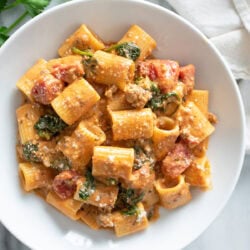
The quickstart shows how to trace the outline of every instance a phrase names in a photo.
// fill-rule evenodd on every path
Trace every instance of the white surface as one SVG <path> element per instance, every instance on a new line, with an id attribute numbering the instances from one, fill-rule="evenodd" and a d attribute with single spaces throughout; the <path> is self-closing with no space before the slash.
<path id="1" fill-rule="evenodd" d="M 186 246 L 185 250 L 249 250 L 250 242 L 250 186 L 249 182 L 250 178 L 250 155 L 246 155 L 244 165 L 239 181 L 233 194 L 225 208 L 221 214 L 201 236 L 187 247 Z"/>
<path id="2" fill-rule="evenodd" d="M 246 118 L 246 125 L 247 123 L 246 130 L 246 154 L 250 154 L 250 97 L 249 99 L 250 91 L 250 80 L 241 80 L 239 83 L 239 87 L 243 101 L 245 110 Z M 250 51 L 249 52 L 250 54 Z"/>
<path id="3" fill-rule="evenodd" d="M 211 141 L 209 155 L 213 166 L 214 186 L 213 191 L 195 195 L 194 200 L 191 204 L 174 212 L 163 215 L 161 220 L 154 224 L 145 232 L 129 238 L 129 243 L 134 246 L 136 242 L 143 245 L 148 241 L 153 245 L 158 245 L 158 242 L 168 241 L 168 247 L 185 244 L 201 230 L 205 228 L 207 223 L 212 219 L 213 215 L 221 206 L 228 197 L 239 173 L 239 165 L 241 161 L 241 155 L 234 157 L 235 152 L 243 151 L 239 144 L 242 140 L 243 134 L 241 119 L 242 110 L 238 107 L 237 99 L 238 92 L 234 92 L 236 88 L 231 79 L 225 72 L 223 65 L 216 57 L 216 53 L 209 47 L 205 38 L 193 35 L 193 30 L 184 26 L 170 14 L 167 21 L 164 12 L 155 12 L 150 20 L 143 18 L 143 15 L 148 16 L 147 9 L 140 6 L 140 12 L 134 7 L 130 12 L 133 19 L 132 23 L 136 22 L 142 25 L 157 39 L 162 56 L 171 57 L 176 59 L 183 63 L 193 62 L 197 67 L 197 86 L 210 89 L 212 98 L 211 109 L 219 115 L 220 121 L 216 132 Z M 8 87 L 1 85 L 5 94 L 1 100 L 0 106 L 5 109 L 1 112 L 6 117 L 10 117 L 6 114 L 13 114 L 8 127 L 4 129 L 0 128 L 6 134 L 1 134 L 1 140 L 6 142 L 6 150 L 1 156 L 4 165 L 8 165 L 8 171 L 2 171 L 0 187 L 2 197 L 12 197 L 12 206 L 1 205 L 1 218 L 11 230 L 24 240 L 29 240 L 30 245 L 39 245 L 42 250 L 48 242 L 52 243 L 58 238 L 57 246 L 63 249 L 70 246 L 65 239 L 75 239 L 80 232 L 81 237 L 77 239 L 77 244 L 84 244 L 91 245 L 98 234 L 100 247 L 109 245 L 116 246 L 118 241 L 119 245 L 127 243 L 126 239 L 117 240 L 107 232 L 99 233 L 93 232 L 80 225 L 70 221 L 33 196 L 24 196 L 20 191 L 18 184 L 14 154 L 15 130 L 14 119 L 14 108 L 13 103 L 18 104 L 18 100 L 13 83 L 23 71 L 31 65 L 42 54 L 46 59 L 54 55 L 55 49 L 64 37 L 71 32 L 77 22 L 81 23 L 87 20 L 92 28 L 102 37 L 113 40 L 118 38 L 128 27 L 123 26 L 123 31 L 118 21 L 123 22 L 127 12 L 123 5 L 122 9 L 124 14 L 118 12 L 113 2 L 112 9 L 116 17 L 106 16 L 101 12 L 110 9 L 106 2 L 102 10 L 97 9 L 103 2 L 99 1 L 99 5 L 95 8 L 95 12 L 91 12 L 89 8 L 85 8 L 88 12 L 84 13 L 85 9 L 74 9 L 74 16 L 67 20 L 68 11 L 63 14 L 58 10 L 56 20 L 49 22 L 51 16 L 48 13 L 48 19 L 43 22 L 42 16 L 35 20 L 40 20 L 40 27 L 35 27 L 30 24 L 20 33 L 16 35 L 18 47 L 13 43 L 14 36 L 5 47 L 6 51 L 0 51 L 0 69 L 2 78 Z M 29 228 L 34 233 L 32 238 L 27 235 Z M 93 15 L 103 17 L 101 24 Z M 39 236 L 33 228 L 34 223 L 39 230 Z M 202 60 L 200 54 L 206 54 L 206 61 Z M 112 21 L 112 25 L 105 26 L 105 21 Z M 59 22 L 61 26 L 65 25 L 63 30 L 58 30 Z M 222 99 L 231 101 L 227 103 L 221 103 Z M 228 114 L 228 109 L 233 113 L 234 117 Z M 8 193 L 3 192 L 8 184 Z M 119 30 L 116 37 L 111 36 Z M 215 91 L 215 82 L 220 82 L 217 86 Z M 107 242 L 107 237 L 113 240 Z M 179 30 L 178 35 L 173 31 Z M 41 37 L 41 30 L 45 31 Z M 22 210 L 22 217 L 18 216 Z M 5 216 L 11 213 L 12 217 Z M 88 235 L 87 239 L 81 236 Z M 226 154 L 232 156 L 225 158 Z M 27 40 L 32 41 L 32 46 Z M 25 216 L 30 219 L 25 221 Z M 224 155 L 219 149 L 223 149 Z M 22 225 L 26 225 L 26 231 Z M 166 248 L 163 243 L 162 249 Z M 167 232 L 165 236 L 162 231 Z M 43 240 L 46 234 L 46 241 Z M 162 23 L 157 26 L 157 22 Z"/>

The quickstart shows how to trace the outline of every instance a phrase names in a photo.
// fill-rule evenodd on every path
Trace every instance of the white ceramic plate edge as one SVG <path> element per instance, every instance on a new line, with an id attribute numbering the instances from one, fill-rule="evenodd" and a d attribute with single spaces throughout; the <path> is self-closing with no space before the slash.
<path id="1" fill-rule="evenodd" d="M 176 15 L 172 12 L 159 6 L 153 4 L 148 2 L 144 2 L 144 4 L 151 5 L 157 8 L 162 9 L 172 15 L 179 19 L 187 25 L 207 41 L 217 55 L 220 60 L 224 63 L 224 66 L 227 72 L 234 83 L 234 88 L 238 98 L 240 105 L 240 109 L 242 120 L 243 127 L 242 128 L 242 134 L 244 135 L 246 134 L 244 109 L 239 90 L 236 84 L 232 74 L 227 65 L 225 61 L 220 54 L 213 44 L 210 43 L 207 39 L 198 29 L 181 17 Z M 184 247 L 190 243 L 198 237 L 215 219 L 220 213 L 225 206 L 229 199 L 235 187 L 239 177 L 244 158 L 245 146 L 245 140 L 246 142 L 245 135 L 242 139 L 242 146 L 241 151 L 243 153 L 239 156 L 240 160 L 240 168 L 238 168 L 237 175 L 234 179 L 234 183 L 232 183 L 231 187 L 217 211 L 214 214 L 210 219 L 210 223 L 203 225 L 203 229 L 191 240 L 184 243 L 182 247 Z M 82 2 L 81 0 L 77 0 L 73 2 L 68 2 L 52 8 L 46 11 L 40 15 L 31 20 L 25 24 L 12 35 L 9 39 L 2 47 L 0 50 L 0 57 L 1 53 L 9 43 L 17 37 L 22 31 L 35 23 L 46 16 L 47 14 L 52 12 L 57 9 L 64 8 L 69 5 L 73 4 L 77 4 L 78 2 Z M 8 224 L 7 220 L 4 220 L 4 218 L 0 218 L 0 220 L 6 227 L 9 231 L 25 244 L 33 249 L 38 248 L 34 246 L 29 245 L 29 243 L 24 241 L 21 236 L 19 232 L 15 230 L 14 226 Z M 127 1 L 134 2 L 141 2 L 143 1 L 129 0 Z M 86 0 L 87 2 L 91 0 Z M 0 215 L 1 217 L 1 212 Z"/>

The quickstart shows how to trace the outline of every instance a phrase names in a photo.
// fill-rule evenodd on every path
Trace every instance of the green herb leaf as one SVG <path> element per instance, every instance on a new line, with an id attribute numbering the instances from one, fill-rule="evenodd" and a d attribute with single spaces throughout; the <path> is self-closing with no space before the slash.
<path id="1" fill-rule="evenodd" d="M 88 168 L 85 175 L 86 179 L 86 185 L 90 187 L 94 187 L 95 185 L 94 184 L 94 180 L 95 180 L 92 174 L 92 172 L 90 168 Z"/>
<path id="2" fill-rule="evenodd" d="M 159 109 L 162 109 L 163 102 L 165 98 L 164 96 L 166 95 L 162 94 L 161 93 L 161 92 L 159 88 L 158 88 L 156 84 L 152 83 L 151 87 L 152 97 L 149 101 L 146 106 L 151 108 L 154 112 L 155 111 Z"/>
<path id="3" fill-rule="evenodd" d="M 125 43 L 117 44 L 113 45 L 108 48 L 104 51 L 109 52 L 115 50 L 118 55 L 121 56 L 125 57 L 134 61 L 140 56 L 141 51 L 140 49 L 135 43 L 131 42 L 123 42 Z"/>
<path id="4" fill-rule="evenodd" d="M 47 114 L 45 115 L 40 117 L 38 121 L 35 123 L 34 128 L 40 137 L 49 140 L 50 138 L 58 133 L 68 126 L 67 125 L 60 117 L 55 114 Z"/>
<path id="5" fill-rule="evenodd" d="M 176 112 L 180 104 L 180 99 L 177 93 L 173 92 L 165 93 L 167 94 L 162 94 L 160 89 L 158 88 L 156 84 L 152 83 L 151 87 L 152 97 L 148 102 L 146 106 L 147 107 L 151 108 L 154 111 L 158 111 L 156 110 L 162 111 L 166 114 L 165 115 L 171 116 L 172 115 Z"/>
<path id="6" fill-rule="evenodd" d="M 128 209 L 132 207 L 132 206 L 136 206 L 136 204 L 142 200 L 144 196 L 144 192 L 139 193 L 135 191 L 136 190 L 130 188 L 126 189 L 120 186 L 119 189 L 118 196 L 116 202 L 115 207 L 119 209 Z"/>
<path id="7" fill-rule="evenodd" d="M 144 166 L 144 164 L 148 164 L 150 168 L 154 168 L 153 167 L 155 163 L 155 159 L 147 152 L 140 146 L 139 145 L 135 145 L 134 147 L 135 155 L 133 169 L 136 170 L 137 170 Z"/>
<path id="8" fill-rule="evenodd" d="M 136 204 L 141 201 L 142 201 L 143 198 L 145 194 L 144 192 L 143 192 L 139 194 L 134 196 L 134 197 L 131 198 L 130 203 L 135 205 Z"/>
<path id="9" fill-rule="evenodd" d="M 50 4 L 51 0 L 17 0 L 17 2 L 23 4 L 26 9 L 29 13 L 30 16 L 33 17 L 39 14 Z"/>
<path id="10" fill-rule="evenodd" d="M 137 146 L 134 147 L 135 153 L 135 157 L 134 162 L 133 169 L 136 170 L 140 169 L 148 160 L 146 155 L 141 147 Z"/>
<path id="11" fill-rule="evenodd" d="M 117 47 L 116 51 L 118 55 L 131 59 L 134 61 L 140 56 L 140 49 L 136 44 L 132 43 L 124 43 Z"/>
<path id="12" fill-rule="evenodd" d="M 2 46 L 5 41 L 9 38 L 9 34 L 17 25 L 21 23 L 26 16 L 29 15 L 33 17 L 39 14 L 48 6 L 51 1 L 52 0 L 18 0 L 14 1 L 10 4 L 7 7 L 6 5 L 8 1 L 6 0 L 0 0 L 0 12 L 1 12 L 5 10 L 11 9 L 15 7 L 20 4 L 21 4 L 25 7 L 26 11 L 11 24 L 8 28 L 6 27 L 0 27 L 0 46 Z"/>
<path id="13" fill-rule="evenodd" d="M 163 110 L 166 116 L 172 116 L 178 109 L 181 103 L 181 101 L 178 95 L 174 92 L 170 92 L 165 95 L 165 100 L 163 104 Z"/>
<path id="14" fill-rule="evenodd" d="M 84 75 L 88 78 L 93 77 L 91 76 L 95 75 L 96 67 L 98 63 L 96 59 L 92 57 L 95 55 L 89 50 L 81 50 L 73 46 L 72 51 L 74 54 L 78 54 L 85 57 L 83 61 L 84 70 L 86 75 Z"/>
<path id="15" fill-rule="evenodd" d="M 58 158 L 57 158 L 51 163 L 50 167 L 57 170 L 61 172 L 61 171 L 70 170 L 72 167 L 67 157 L 63 156 Z"/>
<path id="16" fill-rule="evenodd" d="M 36 162 L 37 163 L 41 162 L 41 160 L 38 156 L 37 154 L 38 152 L 38 144 L 35 144 L 31 142 L 26 142 L 26 143 L 22 145 L 23 152 L 23 156 L 25 160 L 32 162 Z"/>
<path id="17" fill-rule="evenodd" d="M 80 189 L 79 192 L 79 197 L 83 200 L 87 200 L 88 199 L 90 195 L 88 190 L 86 189 Z"/>
<path id="18" fill-rule="evenodd" d="M 136 77 L 134 80 L 134 84 L 139 85 L 141 81 L 145 79 L 144 77 L 140 76 Z"/>
<path id="19" fill-rule="evenodd" d="M 8 28 L 4 26 L 1 26 L 0 29 L 0 34 L 5 34 L 5 36 L 8 32 Z"/>
<path id="20" fill-rule="evenodd" d="M 161 93 L 161 92 L 157 85 L 153 82 L 151 84 L 151 89 L 150 89 L 153 95 L 160 95 Z"/>
<path id="21" fill-rule="evenodd" d="M 7 33 L 8 33 L 8 28 L 4 26 L 0 27 L 0 46 L 4 45 L 3 44 L 9 37 Z"/>
<path id="22" fill-rule="evenodd" d="M 96 67 L 98 64 L 97 60 L 93 57 L 94 55 L 92 51 L 90 50 L 81 50 L 73 46 L 72 51 L 74 54 L 78 54 L 82 56 L 83 56 L 83 64 L 86 78 L 90 78 L 94 76 L 96 72 Z"/>
<path id="23" fill-rule="evenodd" d="M 72 51 L 74 54 L 78 54 L 84 56 L 92 57 L 93 55 L 93 53 L 89 50 L 81 50 L 75 47 L 74 48 L 73 46 Z"/>
<path id="24" fill-rule="evenodd" d="M 112 178 L 108 178 L 107 181 L 107 185 L 113 186 L 117 185 L 118 181 L 116 179 Z"/>
<path id="25" fill-rule="evenodd" d="M 91 169 L 87 169 L 86 176 L 85 174 L 86 180 L 83 185 L 80 189 L 78 194 L 80 199 L 85 200 L 87 200 L 92 193 L 94 192 L 95 188 L 94 177 L 92 176 Z"/>
<path id="26" fill-rule="evenodd" d="M 125 215 L 131 216 L 134 215 L 138 215 L 138 210 L 137 206 L 131 206 L 125 209 L 126 210 L 121 210 L 121 213 Z"/>
<path id="27" fill-rule="evenodd" d="M 0 48 L 4 43 L 9 37 L 9 36 L 4 34 L 0 34 Z"/>
<path id="28" fill-rule="evenodd" d="M 98 62 L 95 58 L 91 57 L 85 60 L 83 60 L 83 64 L 85 73 L 86 74 L 86 78 L 90 78 L 94 76 L 96 73 L 96 68 L 98 64 Z"/>
<path id="29" fill-rule="evenodd" d="M 3 10 L 6 5 L 7 1 L 8 0 L 0 0 L 0 12 Z"/>

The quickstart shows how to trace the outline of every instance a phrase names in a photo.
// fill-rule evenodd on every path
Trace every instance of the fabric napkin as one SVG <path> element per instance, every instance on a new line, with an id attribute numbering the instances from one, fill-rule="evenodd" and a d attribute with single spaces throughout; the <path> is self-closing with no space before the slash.
<path id="1" fill-rule="evenodd" d="M 246 114 L 247 130 L 246 136 L 247 142 L 246 153 L 250 154 L 250 97 L 249 99 L 250 91 L 250 0 L 166 0 L 173 7 L 175 11 L 193 24 L 205 34 L 217 48 L 225 59 L 232 71 L 236 79 L 244 79 L 239 82 L 239 86 L 242 96 Z"/>

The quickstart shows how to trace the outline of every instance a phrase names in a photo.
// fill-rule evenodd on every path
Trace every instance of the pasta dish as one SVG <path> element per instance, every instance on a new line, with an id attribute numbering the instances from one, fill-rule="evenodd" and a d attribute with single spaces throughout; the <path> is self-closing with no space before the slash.
<path id="1" fill-rule="evenodd" d="M 209 95 L 208 91 L 195 89 L 195 66 L 191 64 L 181 66 L 175 60 L 154 58 L 152 52 L 156 47 L 156 41 L 138 25 L 132 25 L 117 43 L 104 43 L 96 34 L 83 24 L 63 42 L 58 51 L 59 57 L 51 60 L 40 59 L 17 81 L 17 87 L 24 95 L 25 101 L 16 111 L 18 130 L 17 150 L 19 166 L 19 175 L 23 189 L 27 192 L 33 191 L 58 210 L 73 220 L 81 221 L 93 229 L 112 228 L 118 237 L 132 234 L 147 228 L 149 223 L 158 219 L 160 206 L 170 210 L 187 204 L 192 198 L 190 190 L 194 186 L 204 190 L 211 188 L 211 177 L 210 164 L 206 154 L 210 135 L 214 132 L 217 117 L 208 111 Z"/>

